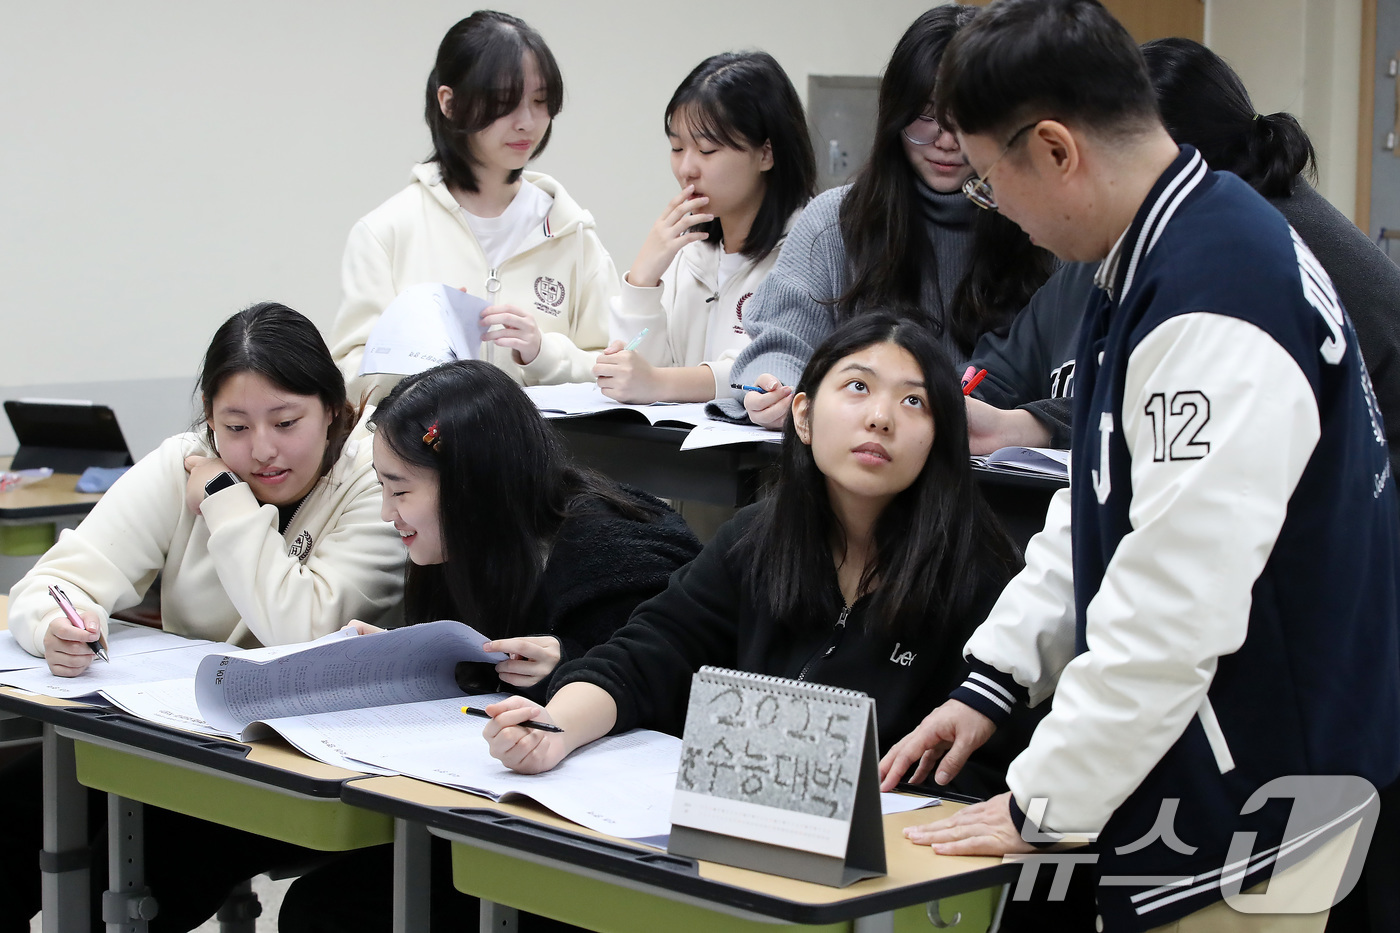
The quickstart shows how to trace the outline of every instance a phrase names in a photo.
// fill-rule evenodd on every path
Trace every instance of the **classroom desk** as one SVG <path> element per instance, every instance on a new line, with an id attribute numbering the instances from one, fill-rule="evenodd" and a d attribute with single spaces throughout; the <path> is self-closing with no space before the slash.
<path id="1" fill-rule="evenodd" d="M 994 858 L 936 857 L 929 848 L 910 845 L 899 832 L 905 826 L 928 821 L 961 805 L 952 803 L 884 818 L 889 875 L 839 889 L 681 857 L 602 835 L 564 820 L 531 802 L 501 803 L 406 777 L 371 777 L 346 784 L 343 802 L 392 814 L 398 823 L 395 865 L 395 931 L 419 929 L 428 904 L 410 894 L 406 880 L 423 870 L 429 842 L 420 827 L 452 841 L 454 885 L 482 899 L 481 931 L 512 929 L 515 909 L 528 910 L 608 933 L 640 933 L 662 929 L 672 933 L 710 930 L 741 931 L 780 930 L 804 923 L 802 929 L 870 933 L 895 930 L 895 912 L 918 911 L 917 923 L 901 918 L 901 929 L 931 929 L 924 910 L 938 911 L 945 924 L 961 911 L 966 930 L 984 930 L 992 917 L 1003 886 L 1015 878 L 1017 867 Z"/>
<path id="2" fill-rule="evenodd" d="M 0 523 L 14 524 L 40 522 L 61 517 L 86 514 L 101 497 L 101 493 L 79 493 L 74 489 L 79 475 L 55 473 L 48 478 L 0 493 Z M 0 457 L 0 472 L 7 470 L 12 457 Z"/>
<path id="3" fill-rule="evenodd" d="M 633 485 L 659 497 L 700 502 L 727 507 L 741 507 L 759 499 L 763 486 L 774 478 L 780 445 L 756 442 L 684 451 L 679 448 L 689 429 L 662 425 L 652 426 L 629 414 L 607 414 L 598 416 L 550 419 L 550 424 L 559 432 L 578 461 L 616 480 Z M 1014 474 L 974 466 L 974 474 L 985 498 L 1021 547 L 1042 527 L 1051 496 L 1068 482 L 1058 478 Z"/>
<path id="4" fill-rule="evenodd" d="M 43 882 L 43 933 L 75 933 L 88 929 L 87 787 L 109 794 L 109 893 L 122 892 L 135 899 L 136 913 L 150 915 L 150 904 L 144 900 L 142 804 L 158 806 L 232 827 L 325 851 L 340 851 L 393 841 L 393 821 L 385 815 L 344 805 L 339 798 L 345 781 L 365 775 L 313 761 L 279 740 L 245 744 L 162 728 L 111 709 L 22 694 L 0 687 L 0 711 L 43 723 L 45 852 L 56 854 L 45 859 Z M 122 930 L 144 931 L 144 920 L 122 923 Z"/>

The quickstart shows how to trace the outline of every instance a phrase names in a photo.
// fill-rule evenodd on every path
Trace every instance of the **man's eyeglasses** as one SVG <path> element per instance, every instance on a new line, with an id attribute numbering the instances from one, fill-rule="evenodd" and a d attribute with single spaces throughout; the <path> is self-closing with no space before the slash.
<path id="1" fill-rule="evenodd" d="M 997 206 L 988 177 L 992 170 L 1011 149 L 1021 137 L 1044 121 L 1042 119 L 1023 126 L 1012 135 L 999 155 L 981 176 L 975 175 L 969 177 L 963 184 L 962 189 L 965 196 L 981 209 L 996 211 Z"/>

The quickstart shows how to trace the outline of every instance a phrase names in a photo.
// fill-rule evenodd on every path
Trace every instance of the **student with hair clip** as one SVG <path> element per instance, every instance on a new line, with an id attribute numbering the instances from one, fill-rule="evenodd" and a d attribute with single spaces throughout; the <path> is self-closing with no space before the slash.
<path id="1" fill-rule="evenodd" d="M 1151 41 L 1141 47 L 1164 124 L 1174 140 L 1196 147 L 1211 168 L 1237 174 L 1282 213 L 1330 277 L 1353 324 L 1386 425 L 1393 471 L 1400 469 L 1400 296 L 1400 268 L 1308 182 L 1316 167 L 1313 145 L 1295 117 L 1285 112 L 1258 115 L 1240 78 L 1219 55 L 1191 39 L 1170 38 Z M 1058 272 L 1018 318 L 1008 336 L 987 335 L 979 345 L 973 363 L 989 371 L 969 408 L 974 454 L 1012 445 L 1065 447 L 1069 445 L 1075 345 L 1082 308 L 1093 287 L 1094 264 L 1073 263 Z"/>
<path id="2" fill-rule="evenodd" d="M 913 764 L 944 784 L 1009 713 L 987 699 L 994 682 L 1015 709 L 1054 702 L 1007 774 L 1010 791 L 904 835 L 945 855 L 1029 854 L 1055 842 L 1092 842 L 1074 873 L 1092 881 L 1102 931 L 1321 931 L 1348 867 L 1361 868 L 1353 843 L 1370 837 L 1378 795 L 1400 775 L 1400 522 L 1382 422 L 1355 334 L 1325 271 L 1301 238 L 1258 192 L 1168 135 L 1142 54 L 1127 32 L 1096 0 L 998 0 L 950 44 L 939 71 L 939 116 L 954 126 L 977 176 L 965 186 L 969 200 L 1004 214 L 1063 259 L 1100 265 L 1085 305 L 1076 356 L 1071 486 L 1054 497 L 1045 527 L 1027 547 L 1027 563 L 965 646 L 974 674 L 880 763 L 887 788 Z"/>
<path id="3" fill-rule="evenodd" d="M 965 675 L 960 648 L 1020 564 L 1018 553 L 977 492 L 969 467 L 961 392 L 940 343 L 923 324 L 878 311 L 844 322 L 817 350 L 803 372 L 784 437 L 778 481 L 771 497 L 740 512 L 693 562 L 675 574 L 665 592 L 641 606 L 611 640 L 556 671 L 547 706 L 521 696 L 487 708 L 495 718 L 484 727 L 494 755 L 517 772 L 550 770 L 573 750 L 604 735 L 639 726 L 681 734 L 692 675 L 707 664 L 861 690 L 876 698 L 880 748 L 886 748 Z M 1004 787 L 1004 767 L 1024 742 L 1031 722 L 1023 720 L 1024 731 L 1000 735 L 998 748 L 963 774 L 958 790 L 981 797 Z M 528 719 L 557 722 L 565 732 L 551 735 L 517 726 Z"/>
<path id="4" fill-rule="evenodd" d="M 761 387 L 765 392 L 737 390 L 717 404 L 726 415 L 777 429 L 785 422 L 795 380 L 818 344 L 841 322 L 872 309 L 897 310 L 924 321 L 934 330 L 946 355 L 956 364 L 966 360 L 981 334 L 1005 328 L 1052 271 L 1052 258 L 1005 219 L 976 212 L 961 196 L 959 188 L 971 172 L 955 135 L 931 118 L 935 78 L 944 47 L 979 14 L 976 7 L 950 4 L 933 8 L 916 19 L 897 43 L 880 83 L 876 127 L 871 155 L 851 186 L 829 190 L 814 198 L 793 228 L 776 265 L 746 307 L 751 342 L 735 360 L 732 383 Z"/>
<path id="5" fill-rule="evenodd" d="M 778 61 L 765 52 L 728 52 L 705 59 L 685 78 L 666 106 L 664 128 L 671 145 L 671 169 L 681 189 L 656 222 L 622 284 L 622 294 L 612 305 L 611 333 L 614 340 L 593 369 L 602 393 L 625 402 L 706 401 L 730 395 L 730 373 L 735 355 L 748 342 L 743 319 L 746 306 L 776 261 L 786 233 L 815 190 L 815 162 L 800 98 Z M 637 334 L 646 334 L 634 351 L 625 347 Z"/>
<path id="6" fill-rule="evenodd" d="M 346 439 L 355 420 L 343 380 L 314 324 L 285 305 L 265 302 L 235 314 L 217 330 L 205 356 L 199 378 L 203 430 L 171 437 L 124 474 L 76 529 L 66 532 L 9 594 L 9 628 L 24 649 L 46 658 L 53 673 L 78 677 L 93 661 L 92 643 L 105 631 L 110 613 L 138 604 L 159 573 L 161 622 L 166 631 L 249 647 L 303 642 L 334 631 L 352 616 L 395 625 L 399 617 L 402 550 L 392 526 L 382 520 L 369 442 Z M 179 931 L 193 928 L 213 914 L 235 884 L 305 851 L 149 806 L 146 811 L 146 877 L 161 907 L 151 930 Z M 25 930 L 40 906 L 40 880 L 33 854 L 41 848 L 40 757 L 37 750 L 0 773 L 0 796 L 15 803 L 0 824 L 0 930 Z M 62 588 L 88 627 L 80 630 L 67 621 L 47 591 L 51 584 Z M 105 798 L 95 792 L 88 808 L 94 834 L 104 825 Z M 106 873 L 94 870 L 92 906 L 97 927 Z M 98 840 L 96 865 L 106 844 Z"/>
<path id="7" fill-rule="evenodd" d="M 409 624 L 447 618 L 463 620 L 493 639 L 485 648 L 511 655 L 495 665 L 464 665 L 457 678 L 468 694 L 504 690 L 542 698 L 552 669 L 608 639 L 642 601 L 663 590 L 671 573 L 694 557 L 700 546 L 683 521 L 660 501 L 573 465 L 557 436 L 522 390 L 498 369 L 480 361 L 456 361 L 404 379 L 382 402 L 372 418 L 375 468 L 383 484 L 383 516 L 397 529 L 409 552 L 404 611 Z M 381 846 L 350 853 L 298 879 L 288 892 L 278 920 L 283 933 L 389 927 L 392 910 L 392 846 Z M 432 930 L 456 929 L 475 912 L 475 900 L 452 889 L 447 845 L 437 842 L 432 879 Z M 522 916 L 522 930 L 544 922 Z M 374 627 L 354 623 L 363 634 Z M 347 871 L 358 883 L 346 886 Z"/>
<path id="8" fill-rule="evenodd" d="M 480 353 L 523 385 L 591 380 L 594 358 L 606 343 L 608 302 L 617 292 L 616 269 L 595 233 L 595 221 L 552 177 L 523 170 L 546 146 L 563 101 L 563 82 L 556 61 L 539 33 L 517 17 L 492 11 L 478 11 L 454 25 L 443 38 L 427 82 L 425 114 L 434 148 L 427 161 L 414 167 L 412 183 L 362 219 L 351 229 L 342 270 L 343 298 L 331 330 L 331 349 L 355 397 L 371 385 L 358 378 L 365 343 L 382 311 L 409 285 L 440 282 L 464 289 L 489 303 L 479 320 L 488 329 Z"/>

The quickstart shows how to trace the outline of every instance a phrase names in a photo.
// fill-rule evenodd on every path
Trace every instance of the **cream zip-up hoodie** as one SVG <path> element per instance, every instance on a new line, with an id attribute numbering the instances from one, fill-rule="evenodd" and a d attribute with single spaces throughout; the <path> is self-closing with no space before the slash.
<path id="1" fill-rule="evenodd" d="M 379 315 L 405 287 L 423 283 L 441 283 L 465 289 L 492 304 L 506 304 L 533 313 L 543 335 L 539 355 L 528 366 L 517 365 L 511 350 L 483 342 L 481 354 L 523 385 L 591 381 L 595 358 L 607 341 L 608 303 L 618 290 L 617 275 L 612 260 L 598 239 L 592 214 L 580 207 L 552 177 L 528 171 L 522 177 L 546 192 L 555 202 L 545 220 L 523 239 L 512 256 L 492 269 L 434 162 L 415 165 L 412 183 L 356 223 L 349 236 L 342 265 L 343 299 L 327 341 L 355 399 L 372 383 L 371 377 L 357 378 L 364 345 Z"/>
<path id="2" fill-rule="evenodd" d="M 50 584 L 60 584 L 77 607 L 97 614 L 105 633 L 109 613 L 138 604 L 160 571 L 162 627 L 169 632 L 249 647 L 304 642 L 332 632 L 354 617 L 377 624 L 396 624 L 400 616 L 405 552 L 395 528 L 380 519 L 381 494 L 372 465 L 370 440 L 347 441 L 338 460 L 302 502 L 282 535 L 276 505 L 261 505 L 243 482 L 204 498 L 199 516 L 187 509 L 185 456 L 215 456 L 202 435 L 190 433 L 170 437 L 121 477 L 76 529 L 69 530 L 9 592 L 9 627 L 22 647 L 41 657 L 48 623 L 61 614 L 46 590 Z"/>
<path id="3" fill-rule="evenodd" d="M 742 322 L 747 303 L 775 264 L 786 236 L 786 231 L 771 251 L 757 262 L 747 262 L 719 288 L 719 266 L 723 247 L 700 240 L 682 247 L 662 276 L 659 286 L 635 287 L 623 276 L 620 296 L 611 302 L 610 328 L 612 340 L 630 341 L 645 328 L 650 330 L 637 349 L 653 366 L 672 367 L 709 366 L 715 381 L 715 398 L 730 398 L 730 376 L 735 356 L 750 342 Z M 716 325 L 719 336 L 706 359 L 708 334 Z M 788 219 L 787 230 L 801 213 L 800 209 Z"/>

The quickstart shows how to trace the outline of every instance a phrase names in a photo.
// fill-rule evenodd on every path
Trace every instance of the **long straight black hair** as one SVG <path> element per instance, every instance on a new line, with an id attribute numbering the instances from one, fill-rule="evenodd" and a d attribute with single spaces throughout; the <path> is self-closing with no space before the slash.
<path id="1" fill-rule="evenodd" d="M 685 119 L 694 135 L 732 149 L 750 151 L 771 143 L 773 166 L 767 171 L 764 198 L 741 252 L 747 258 L 756 262 L 769 254 L 783 236 L 789 217 L 815 194 L 816 165 L 802 104 L 795 88 L 778 62 L 767 52 L 725 52 L 705 59 L 682 81 L 665 109 L 665 132 L 673 135 L 673 118 L 678 114 Z M 718 218 L 694 229 L 709 233 L 708 242 L 718 244 L 723 239 L 722 220 Z"/>
<path id="2" fill-rule="evenodd" d="M 1175 141 L 1195 146 L 1212 169 L 1233 172 L 1267 198 L 1290 196 L 1297 176 L 1306 172 L 1315 178 L 1315 150 L 1305 130 L 1294 116 L 1286 112 L 1258 115 L 1241 79 L 1218 54 L 1190 39 L 1172 38 L 1150 41 L 1141 47 L 1164 124 Z"/>
<path id="3" fill-rule="evenodd" d="M 919 308 L 924 278 L 936 275 L 937 259 L 926 229 L 915 172 L 904 149 L 902 131 L 930 106 L 941 56 L 953 36 L 977 16 L 977 7 L 949 4 L 929 10 L 913 22 L 896 45 L 880 83 L 875 134 L 870 155 L 840 205 L 840 227 L 851 275 L 849 288 L 835 302 L 838 320 L 875 308 Z M 973 243 L 968 269 L 946 306 L 948 326 L 957 344 L 969 352 L 982 333 L 1004 328 L 1054 270 L 1051 254 L 1034 246 L 1017 226 L 996 213 L 979 211 L 973 222 Z"/>
<path id="4" fill-rule="evenodd" d="M 795 388 L 820 406 L 820 382 L 842 359 L 873 345 L 889 342 L 909 352 L 922 371 L 935 428 L 933 446 L 917 479 L 888 504 L 875 524 L 876 556 L 861 578 L 861 592 L 874 588 L 866 625 L 896 635 L 912 634 L 971 612 L 979 590 L 989 578 L 1004 583 L 1020 568 L 1020 553 L 982 497 L 971 474 L 964 401 L 951 362 L 923 323 L 884 312 L 871 312 L 841 324 L 813 354 Z M 829 625 L 841 607 L 839 589 L 818 582 L 835 580 L 833 544 L 843 538 L 828 496 L 826 480 L 816 463 L 810 446 L 799 439 L 792 417 L 785 427 L 778 482 L 763 511 L 735 548 L 744 548 L 750 581 L 780 622 L 797 630 Z"/>
<path id="5" fill-rule="evenodd" d="M 317 397 L 333 415 L 321 468 L 323 475 L 338 456 L 356 419 L 356 411 L 348 402 L 345 382 L 316 326 L 308 318 L 283 304 L 262 301 L 231 316 L 217 329 L 203 359 L 197 381 L 206 436 L 211 448 L 215 448 L 213 429 L 209 422 L 215 397 L 228 379 L 240 373 L 255 373 L 289 394 Z"/>
<path id="6" fill-rule="evenodd" d="M 470 137 L 514 110 L 529 89 L 524 86 L 524 56 L 532 54 L 545 87 L 546 107 L 552 120 L 563 109 L 563 81 L 557 62 L 539 33 L 516 16 L 483 9 L 454 24 L 442 39 L 426 87 L 425 115 L 434 148 L 428 161 L 438 163 L 444 182 L 468 192 L 479 191 L 474 166 L 478 164 L 470 149 Z M 440 85 L 452 88 L 451 117 L 445 116 L 437 99 Z M 530 157 L 543 153 L 552 132 L 552 122 Z M 518 180 L 522 171 L 513 171 L 507 179 L 511 184 Z"/>
<path id="7" fill-rule="evenodd" d="M 410 623 L 450 618 L 488 626 L 493 637 L 525 636 L 529 609 L 543 570 L 548 543 L 567 516 L 602 504 L 633 520 L 650 521 L 661 513 L 623 495 L 611 481 L 574 465 L 555 433 L 522 390 L 498 368 L 483 361 L 467 360 L 450 362 L 405 378 L 388 394 L 370 420 L 376 436 L 403 462 L 437 473 L 444 563 L 430 566 L 409 565 L 405 589 L 405 618 Z M 423 440 L 436 424 L 437 443 Z"/>

